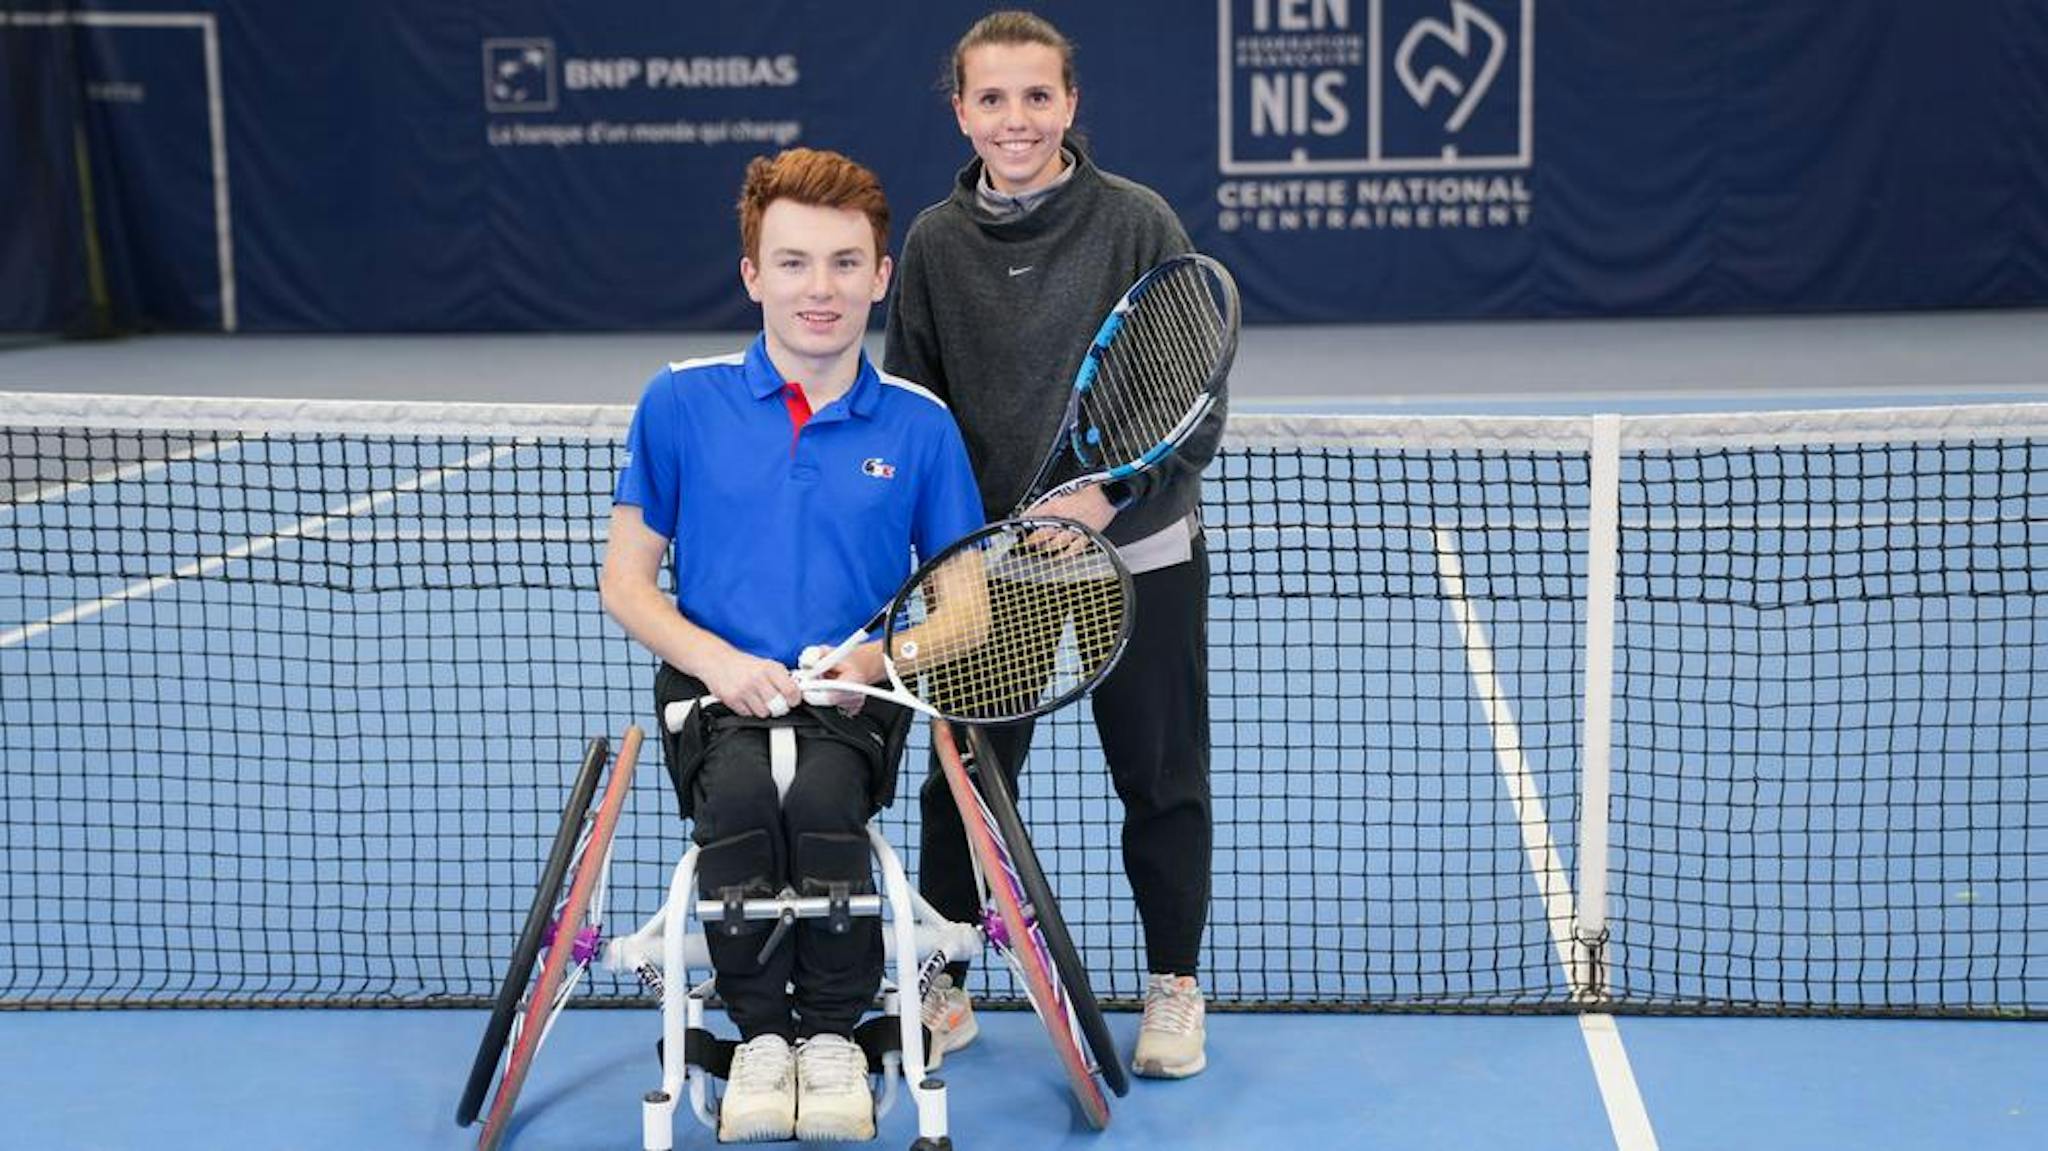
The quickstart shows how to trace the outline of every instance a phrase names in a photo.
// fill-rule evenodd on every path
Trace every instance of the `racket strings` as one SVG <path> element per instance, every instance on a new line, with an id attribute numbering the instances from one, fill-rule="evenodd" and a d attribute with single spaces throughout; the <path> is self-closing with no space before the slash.
<path id="1" fill-rule="evenodd" d="M 1075 535 L 1062 536 L 1062 544 L 1087 544 L 1065 552 L 1027 542 L 1031 530 L 1021 528 L 989 538 L 979 550 L 980 580 L 967 608 L 968 627 L 957 624 L 964 605 L 953 604 L 954 619 L 946 629 L 955 638 L 942 649 L 928 647 L 918 653 L 916 694 L 942 713 L 965 719 L 1000 719 L 1036 714 L 1088 688 L 1118 654 L 1127 608 L 1127 585 L 1119 565 L 1100 542 Z M 936 576 L 920 584 L 908 620 L 928 619 L 946 614 L 942 579 Z"/>
<path id="2" fill-rule="evenodd" d="M 1103 350 L 1094 382 L 1082 398 L 1085 423 L 1094 442 L 1087 447 L 1097 462 L 1119 463 L 1138 459 L 1169 436 L 1212 384 L 1228 352 L 1229 310 L 1224 286 L 1205 266 L 1193 262 L 1177 265 L 1134 302 L 1117 334 Z"/>

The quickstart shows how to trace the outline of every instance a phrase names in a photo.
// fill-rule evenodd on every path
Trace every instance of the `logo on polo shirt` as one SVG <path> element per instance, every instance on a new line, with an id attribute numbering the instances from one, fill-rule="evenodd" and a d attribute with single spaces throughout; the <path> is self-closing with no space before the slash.
<path id="1" fill-rule="evenodd" d="M 872 457 L 863 461 L 861 468 L 862 472 L 869 476 L 882 479 L 893 479 L 896 472 L 896 466 L 879 457 Z"/>

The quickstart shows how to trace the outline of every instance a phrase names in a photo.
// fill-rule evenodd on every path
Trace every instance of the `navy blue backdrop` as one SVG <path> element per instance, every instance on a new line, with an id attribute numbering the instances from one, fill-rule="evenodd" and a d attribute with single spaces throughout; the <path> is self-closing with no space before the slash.
<path id="1" fill-rule="evenodd" d="M 2048 4 L 2029 0 L 1183 0 L 1078 0 L 1038 5 L 1080 44 L 1081 122 L 1102 165 L 1153 185 L 1176 206 L 1197 243 L 1238 272 L 1251 322 L 1346 322 L 1398 318 L 1765 312 L 2037 304 L 2048 300 Z M 14 15 L 9 47 L 75 33 L 105 289 L 130 325 L 251 330 L 734 329 L 754 322 L 736 283 L 732 194 L 748 157 L 793 143 L 844 150 L 880 171 L 902 221 L 942 194 L 967 151 L 937 84 L 949 44 L 988 5 L 950 0 L 520 2 L 168 0 L 94 5 L 66 18 Z M 13 83 L 0 125 L 49 122 L 51 132 L 12 131 L 0 204 L 27 204 L 0 238 L 0 327 L 39 329 L 77 293 L 80 246 L 29 239 L 77 228 L 80 197 L 69 193 L 68 99 L 40 85 Z"/>

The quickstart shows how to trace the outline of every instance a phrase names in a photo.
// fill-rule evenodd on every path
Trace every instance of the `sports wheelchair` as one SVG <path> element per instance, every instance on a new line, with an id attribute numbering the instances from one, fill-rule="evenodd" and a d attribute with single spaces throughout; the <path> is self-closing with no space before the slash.
<path id="1" fill-rule="evenodd" d="M 931 978 L 948 963 L 991 947 L 1011 965 L 1052 1042 L 1085 1124 L 1099 1131 L 1111 1117 L 1103 1088 L 1124 1096 L 1129 1081 L 1001 770 L 975 770 L 993 756 L 977 728 L 968 728 L 965 749 L 951 724 L 938 720 L 932 727 L 932 745 L 967 830 L 983 906 L 976 923 L 948 922 L 911 888 L 897 855 L 873 823 L 867 829 L 871 854 L 881 877 L 881 894 L 800 896 L 787 889 L 775 898 L 706 903 L 696 893 L 697 846 L 689 847 L 674 870 L 665 904 L 630 935 L 606 938 L 604 910 L 611 851 L 643 737 L 639 727 L 628 728 L 607 780 L 608 741 L 594 739 L 586 753 L 456 1112 L 461 1126 L 485 1118 L 478 1147 L 493 1151 L 508 1134 L 514 1105 L 544 1041 L 591 963 L 634 973 L 659 995 L 662 1012 L 662 1080 L 642 1100 L 643 1145 L 649 1151 L 671 1151 L 676 1113 L 684 1097 L 698 1122 L 715 1133 L 721 1080 L 736 1043 L 713 1036 L 704 1019 L 713 984 L 704 934 L 689 922 L 717 923 L 732 915 L 776 922 L 784 932 L 799 919 L 884 916 L 886 963 L 877 1016 L 856 1032 L 879 1088 L 878 1121 L 907 1093 L 918 1114 L 913 1151 L 950 1151 L 946 1084 L 928 1072 L 919 1005 Z M 779 726 L 770 730 L 771 769 L 785 788 L 796 767 L 796 732 Z M 686 721 L 688 704 L 673 704 L 664 719 L 671 731 Z M 707 976 L 693 984 L 692 968 Z"/>

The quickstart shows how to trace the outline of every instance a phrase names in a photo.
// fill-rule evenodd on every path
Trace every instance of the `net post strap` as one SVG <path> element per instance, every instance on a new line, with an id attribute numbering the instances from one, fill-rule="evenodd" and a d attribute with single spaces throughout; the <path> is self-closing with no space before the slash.
<path id="1" fill-rule="evenodd" d="M 1571 977 L 1576 998 L 1598 1001 L 1607 997 L 1604 968 L 1592 952 L 1606 937 L 1611 787 L 1615 605 L 1618 580 L 1620 500 L 1620 420 L 1611 414 L 1593 419 L 1589 473 L 1584 677 L 1579 885 Z"/>

